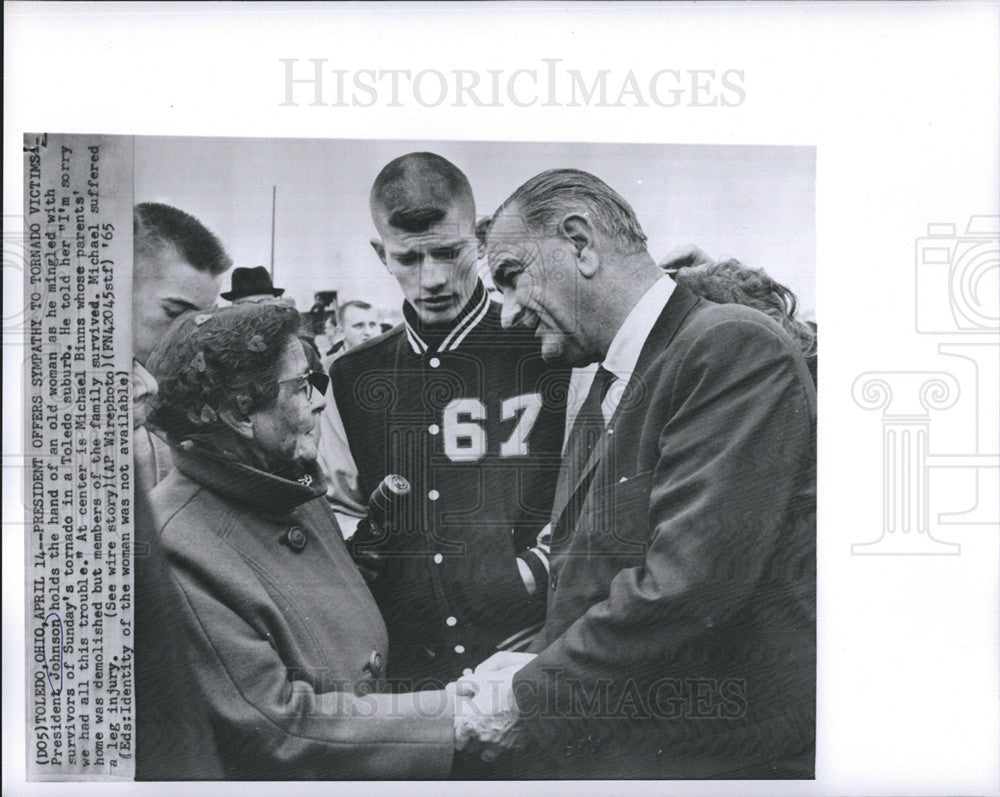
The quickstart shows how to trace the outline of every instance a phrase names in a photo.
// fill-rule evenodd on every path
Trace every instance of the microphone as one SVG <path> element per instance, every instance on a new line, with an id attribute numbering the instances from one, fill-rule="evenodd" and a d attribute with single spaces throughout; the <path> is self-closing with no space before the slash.
<path id="1" fill-rule="evenodd" d="M 411 492 L 411 487 L 407 479 L 397 474 L 388 474 L 369 497 L 368 506 L 368 517 L 380 525 L 395 525 L 396 517 L 403 504 L 403 500 Z"/>
<path id="2" fill-rule="evenodd" d="M 397 530 L 398 520 L 406 498 L 412 490 L 407 479 L 397 474 L 388 474 L 369 496 L 367 515 L 359 521 L 356 531 L 349 541 L 349 548 L 353 558 L 367 582 L 371 584 L 386 572 L 387 566 L 377 549 L 386 541 L 390 533 Z"/>

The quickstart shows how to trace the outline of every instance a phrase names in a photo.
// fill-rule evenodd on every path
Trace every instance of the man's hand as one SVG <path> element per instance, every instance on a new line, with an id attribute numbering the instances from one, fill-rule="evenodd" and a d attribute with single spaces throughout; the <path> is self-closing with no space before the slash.
<path id="1" fill-rule="evenodd" d="M 484 661 L 477 666 L 474 671 L 475 675 L 484 675 L 489 673 L 512 668 L 520 669 L 536 657 L 536 654 L 508 651 L 500 651 Z"/>
<path id="2" fill-rule="evenodd" d="M 446 685 L 445 692 L 454 698 L 454 729 L 455 749 L 460 750 L 465 749 L 471 739 L 475 738 L 475 731 L 472 722 L 476 715 L 489 712 L 490 707 L 483 705 L 483 697 L 478 695 L 481 691 L 481 683 L 468 678 L 464 678 Z"/>
<path id="3" fill-rule="evenodd" d="M 708 265 L 715 262 L 713 258 L 693 244 L 687 244 L 673 249 L 658 265 L 661 269 L 672 272 L 684 268 L 693 266 Z"/>
<path id="4" fill-rule="evenodd" d="M 457 749 L 479 754 L 484 761 L 493 761 L 503 753 L 520 749 L 524 746 L 525 736 L 517 727 L 518 714 L 512 688 L 511 680 L 519 665 L 508 668 L 465 677 L 454 684 L 456 699 L 455 736 Z"/>

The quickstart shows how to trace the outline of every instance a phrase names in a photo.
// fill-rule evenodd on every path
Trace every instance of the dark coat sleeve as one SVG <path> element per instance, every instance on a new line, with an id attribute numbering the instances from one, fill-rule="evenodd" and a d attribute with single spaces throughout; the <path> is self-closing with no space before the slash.
<path id="1" fill-rule="evenodd" d="M 137 476 L 135 494 L 135 526 L 136 548 L 134 575 L 135 580 L 136 674 L 136 781 L 221 779 L 224 774 L 210 726 L 205 702 L 194 685 L 184 653 L 183 630 L 179 621 L 177 599 L 167 572 L 155 522 L 149 507 L 147 485 Z M 137 460 L 136 471 L 140 475 L 143 469 Z M 143 428 L 138 434 L 149 434 Z"/>
<path id="2" fill-rule="evenodd" d="M 777 329 L 746 317 L 727 318 L 680 333 L 672 346 L 642 375 L 652 396 L 641 439 L 657 439 L 658 460 L 648 482 L 649 535 L 644 563 L 616 573 L 607 598 L 595 604 L 514 677 L 519 709 L 528 716 L 565 699 L 568 681 L 588 683 L 603 678 L 620 686 L 626 678 L 671 670 L 671 662 L 688 655 L 745 605 L 769 561 L 809 457 L 813 421 L 803 364 Z M 546 671 L 558 673 L 559 678 L 545 678 Z"/>
<path id="3" fill-rule="evenodd" d="M 246 564 L 207 534 L 187 544 L 172 541 L 170 552 L 171 573 L 180 592 L 182 621 L 200 690 L 205 696 L 222 745 L 240 750 L 244 771 L 258 773 L 256 779 L 371 779 L 442 778 L 448 775 L 454 747 L 454 707 L 452 697 L 440 690 L 409 694 L 354 694 L 351 685 L 302 679 L 279 658 L 272 635 L 282 633 L 281 617 Z"/>

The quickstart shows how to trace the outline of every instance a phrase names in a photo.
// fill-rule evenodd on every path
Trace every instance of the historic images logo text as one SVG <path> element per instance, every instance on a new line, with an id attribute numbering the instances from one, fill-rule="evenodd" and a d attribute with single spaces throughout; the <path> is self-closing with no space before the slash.
<path id="1" fill-rule="evenodd" d="M 562 58 L 543 58 L 537 67 L 512 70 L 430 69 L 338 69 L 325 58 L 281 58 L 283 97 L 280 107 L 402 107 L 414 104 L 425 107 L 609 107 L 736 107 L 745 102 L 744 71 L 736 69 L 683 69 L 667 68 L 646 72 L 599 69 L 584 70 L 561 67 Z"/>

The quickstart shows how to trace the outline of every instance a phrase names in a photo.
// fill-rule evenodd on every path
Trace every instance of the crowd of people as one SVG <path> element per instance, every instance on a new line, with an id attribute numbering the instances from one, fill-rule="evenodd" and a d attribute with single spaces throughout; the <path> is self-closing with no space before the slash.
<path id="1" fill-rule="evenodd" d="M 574 169 L 547 170 L 516 189 L 494 214 L 477 218 L 473 187 L 456 165 L 433 153 L 414 152 L 387 163 L 371 186 L 372 247 L 405 296 L 401 323 L 384 331 L 373 302 L 348 301 L 326 316 L 321 335 L 304 334 L 302 317 L 263 267 L 233 269 L 230 291 L 219 293 L 231 262 L 218 238 L 182 210 L 154 203 L 136 205 L 133 297 L 137 499 L 137 776 L 150 779 L 810 778 L 813 773 L 815 729 L 815 512 L 816 328 L 798 318 L 794 294 L 762 271 L 685 246 L 657 263 L 628 201 L 594 175 Z"/>

